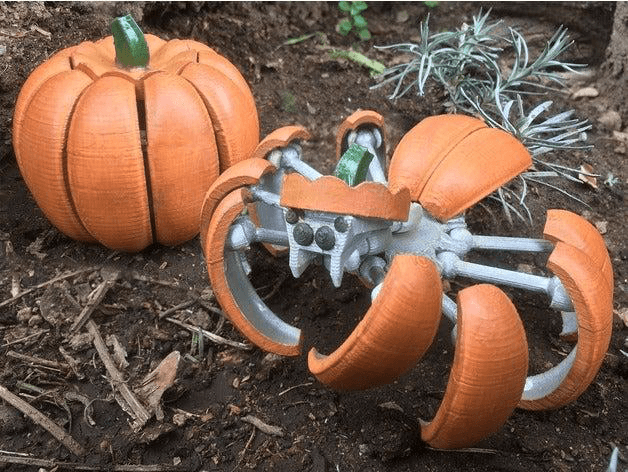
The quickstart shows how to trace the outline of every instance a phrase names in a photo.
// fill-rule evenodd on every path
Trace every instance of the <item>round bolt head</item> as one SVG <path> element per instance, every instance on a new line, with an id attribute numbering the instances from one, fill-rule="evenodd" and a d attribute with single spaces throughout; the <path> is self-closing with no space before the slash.
<path id="1" fill-rule="evenodd" d="M 314 238 L 317 244 L 321 249 L 326 250 L 330 250 L 334 247 L 335 243 L 335 235 L 333 230 L 328 226 L 321 226 L 316 232 Z"/>
<path id="2" fill-rule="evenodd" d="M 300 222 L 295 225 L 293 229 L 293 236 L 296 242 L 300 245 L 305 246 L 309 246 L 314 240 L 314 235 L 313 230 L 307 223 Z"/>
<path id="3" fill-rule="evenodd" d="M 299 218 L 299 214 L 293 209 L 287 209 L 286 213 L 285 214 L 285 219 L 287 223 L 291 224 L 295 224 L 298 222 Z"/>
<path id="4" fill-rule="evenodd" d="M 338 216 L 334 221 L 334 226 L 337 231 L 341 233 L 347 232 L 348 228 L 348 224 L 345 218 L 341 216 Z"/>

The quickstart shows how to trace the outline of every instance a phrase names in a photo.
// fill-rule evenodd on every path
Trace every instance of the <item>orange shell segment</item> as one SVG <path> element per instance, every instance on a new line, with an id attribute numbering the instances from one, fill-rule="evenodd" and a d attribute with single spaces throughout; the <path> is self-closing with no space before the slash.
<path id="1" fill-rule="evenodd" d="M 276 334 L 277 325 L 283 322 L 267 323 L 263 319 L 257 327 L 248 317 L 253 316 L 241 308 L 240 303 L 248 303 L 252 300 L 236 300 L 228 281 L 225 259 L 225 245 L 231 224 L 241 214 L 245 207 L 246 189 L 237 189 L 229 194 L 218 204 L 206 233 L 202 233 L 204 254 L 213 291 L 218 301 L 230 320 L 243 335 L 256 345 L 267 351 L 287 356 L 294 356 L 300 353 L 302 341 L 302 333 L 298 330 L 293 330 L 292 342 L 278 340 Z M 263 304 L 257 295 L 254 295 L 260 303 L 252 302 L 253 310 Z"/>
<path id="2" fill-rule="evenodd" d="M 454 360 L 443 400 L 433 420 L 428 423 L 422 422 L 421 438 L 433 448 L 448 449 L 468 447 L 495 432 L 503 425 L 516 407 L 524 388 L 528 365 L 528 349 L 524 327 L 515 308 L 504 292 L 492 285 L 482 284 L 463 289 L 458 295 L 458 315 L 456 344 Z"/>
<path id="3" fill-rule="evenodd" d="M 482 128 L 486 128 L 486 124 L 481 120 L 464 115 L 439 115 L 424 119 L 405 134 L 394 151 L 389 168 L 389 181 L 391 185 L 407 187 L 410 191 L 413 201 L 418 202 L 424 187 L 434 171 L 444 158 L 463 140 L 470 134 Z"/>
<path id="4" fill-rule="evenodd" d="M 325 385 L 338 390 L 357 390 L 390 383 L 413 367 L 430 346 L 437 330 L 440 318 L 442 293 L 440 276 L 434 264 L 427 258 L 403 253 L 395 257 L 381 289 L 368 311 L 355 329 L 337 350 L 328 356 L 320 355 L 314 347 L 308 354 L 308 365 L 311 372 Z"/>
<path id="5" fill-rule="evenodd" d="M 202 98 L 211 117 L 213 125 L 220 158 L 220 170 L 223 172 L 232 165 L 251 156 L 252 152 L 259 141 L 259 126 L 256 106 L 251 93 L 248 89 L 244 91 L 236 84 L 218 70 L 207 65 L 194 63 L 187 66 L 183 69 L 180 75 L 193 85 Z"/>
<path id="6" fill-rule="evenodd" d="M 299 140 L 307 140 L 311 139 L 310 133 L 303 126 L 286 126 L 275 130 L 265 137 L 256 147 L 251 157 L 265 159 L 270 152 L 274 149 L 288 146 L 291 142 Z"/>
<path id="7" fill-rule="evenodd" d="M 118 77 L 103 77 L 89 86 L 77 102 L 70 126 L 67 148 L 68 179 L 72 196 L 81 221 L 90 233 L 98 236 L 99 241 L 107 247 L 128 251 L 140 251 L 153 241 L 143 154 L 141 144 L 134 83 Z"/>
<path id="8" fill-rule="evenodd" d="M 342 122 L 338 130 L 336 140 L 336 157 L 338 161 L 343 153 L 343 143 L 347 134 L 351 131 L 354 130 L 363 125 L 370 124 L 377 127 L 384 132 L 384 117 L 375 111 L 367 110 L 360 110 L 355 112 Z M 386 143 L 385 136 L 382 137 Z"/>
<path id="9" fill-rule="evenodd" d="M 233 82 L 244 92 L 250 93 L 249 85 L 236 66 L 225 57 L 217 53 L 210 48 L 205 48 L 207 49 L 197 51 L 197 63 L 207 65 L 219 71 Z"/>
<path id="10" fill-rule="evenodd" d="M 233 191 L 239 188 L 257 184 L 263 175 L 273 172 L 275 168 L 269 161 L 262 159 L 253 159 L 242 161 L 229 168 L 223 173 L 214 182 L 206 193 L 203 201 L 200 220 L 200 226 L 201 242 L 204 242 L 210 222 L 220 201 Z"/>
<path id="11" fill-rule="evenodd" d="M 558 408 L 574 401 L 582 394 L 593 380 L 603 361 L 610 342 L 612 327 L 612 289 L 608 285 L 608 281 L 594 262 L 587 254 L 573 246 L 558 241 L 547 263 L 548 268 L 559 277 L 570 297 L 574 306 L 578 321 L 578 339 L 576 355 L 571 368 L 562 382 L 552 393 L 537 399 L 522 399 L 519 406 L 526 409 L 536 410 Z"/>
<path id="12" fill-rule="evenodd" d="M 21 139 L 15 141 L 16 155 L 37 156 L 37 159 L 26 159 L 17 161 L 22 175 L 35 200 L 50 221 L 65 234 L 77 240 L 90 242 L 95 240 L 87 231 L 79 219 L 68 191 L 65 172 L 66 138 L 73 109 L 79 97 L 92 82 L 90 78 L 81 72 L 68 70 L 57 74 L 46 81 L 33 95 L 23 116 Z"/>
<path id="13" fill-rule="evenodd" d="M 543 233 L 545 238 L 553 242 L 560 241 L 577 248 L 587 254 L 603 274 L 607 281 L 610 290 L 613 290 L 614 284 L 614 278 L 612 266 L 609 255 L 602 237 L 598 231 L 592 224 L 582 217 L 572 212 L 558 209 L 550 209 L 547 214 L 547 218 Z"/>
<path id="14" fill-rule="evenodd" d="M 23 127 L 24 114 L 34 95 L 44 83 L 52 77 L 63 72 L 71 70 L 71 65 L 69 57 L 73 48 L 69 50 L 64 50 L 56 54 L 50 59 L 39 66 L 32 72 L 22 87 L 17 98 L 13 119 L 12 135 L 13 143 L 19 143 L 21 134 Z M 19 165 L 22 161 L 20 150 L 15 146 L 16 161 Z"/>
<path id="15" fill-rule="evenodd" d="M 156 73 L 144 80 L 144 100 L 147 141 L 147 160 L 155 228 L 155 240 L 161 244 L 172 245 L 191 239 L 198 233 L 198 216 L 202 203 L 204 192 L 219 175 L 218 154 L 212 128 L 212 123 L 203 102 L 192 85 L 180 77 L 165 73 Z"/>
<path id="16" fill-rule="evenodd" d="M 358 216 L 368 218 L 378 218 L 397 221 L 407 221 L 411 201 L 408 189 L 404 188 L 390 190 L 384 185 L 373 182 L 364 182 L 354 187 L 349 186 L 346 182 L 333 176 L 324 176 L 312 181 L 297 173 L 292 173 L 284 176 L 280 204 L 284 207 Z"/>
<path id="17" fill-rule="evenodd" d="M 451 150 L 434 171 L 424 188 L 419 199 L 422 206 L 434 216 L 442 221 L 447 220 L 461 213 L 528 168 L 532 163 L 531 156 L 527 150 L 518 140 L 508 133 L 494 128 L 484 128 L 476 131 L 468 136 L 457 146 Z"/>

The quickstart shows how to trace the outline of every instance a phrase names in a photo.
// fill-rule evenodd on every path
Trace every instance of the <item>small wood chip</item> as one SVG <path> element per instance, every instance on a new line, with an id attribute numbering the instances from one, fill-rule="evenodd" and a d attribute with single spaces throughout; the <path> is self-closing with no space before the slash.
<path id="1" fill-rule="evenodd" d="M 242 421 L 250 424 L 254 426 L 258 429 L 266 434 L 274 436 L 283 437 L 284 435 L 282 428 L 275 426 L 270 425 L 264 422 L 258 418 L 252 415 L 248 415 L 241 418 Z"/>
<path id="2" fill-rule="evenodd" d="M 585 87 L 576 91 L 572 96 L 572 98 L 576 99 L 583 98 L 594 98 L 598 96 L 599 96 L 599 92 L 596 88 L 592 87 Z"/>
<path id="3" fill-rule="evenodd" d="M 588 164 L 582 164 L 579 170 L 582 172 L 578 174 L 578 179 L 595 189 L 598 189 L 597 178 L 588 174 L 594 174 L 594 170 L 592 166 Z"/>

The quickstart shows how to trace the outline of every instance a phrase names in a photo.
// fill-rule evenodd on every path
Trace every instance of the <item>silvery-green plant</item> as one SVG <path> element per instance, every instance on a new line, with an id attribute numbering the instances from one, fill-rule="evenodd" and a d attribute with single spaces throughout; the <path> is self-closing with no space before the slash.
<path id="1" fill-rule="evenodd" d="M 417 95 L 424 95 L 427 81 L 431 78 L 443 86 L 449 97 L 448 105 L 451 111 L 479 115 L 491 126 L 503 129 L 518 138 L 530 151 L 537 170 L 522 174 L 519 179 L 520 184 L 502 188 L 493 197 L 501 201 L 509 221 L 511 212 L 522 218 L 522 214 L 509 202 L 515 200 L 531 218 L 525 203 L 529 182 L 545 185 L 559 191 L 580 202 L 584 202 L 556 185 L 540 180 L 550 177 L 560 177 L 579 182 L 578 175 L 587 174 L 581 170 L 559 165 L 541 157 L 551 151 L 562 149 L 585 149 L 586 131 L 592 127 L 587 121 L 574 118 L 574 110 L 548 115 L 553 101 L 545 101 L 526 110 L 521 96 L 539 95 L 552 91 L 557 92 L 566 87 L 560 72 L 576 72 L 581 65 L 563 62 L 557 59 L 571 44 L 565 29 L 560 27 L 535 59 L 530 58 L 528 45 L 522 34 L 512 28 L 500 28 L 501 21 L 488 22 L 490 11 L 483 14 L 481 10 L 470 25 L 464 24 L 458 30 L 431 34 L 429 30 L 429 15 L 420 25 L 421 43 L 403 43 L 380 47 L 411 55 L 411 61 L 386 69 L 381 76 L 381 81 L 371 88 L 378 88 L 388 84 L 396 84 L 389 99 L 397 99 L 415 88 Z M 512 60 L 507 71 L 503 58 L 506 49 L 512 50 Z"/>

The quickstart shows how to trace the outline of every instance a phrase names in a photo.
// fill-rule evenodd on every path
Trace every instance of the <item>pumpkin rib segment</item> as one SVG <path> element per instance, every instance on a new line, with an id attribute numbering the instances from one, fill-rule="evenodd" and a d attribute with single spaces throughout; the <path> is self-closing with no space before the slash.
<path id="1" fill-rule="evenodd" d="M 19 143 L 22 126 L 25 112 L 33 97 L 49 79 L 60 73 L 67 71 L 72 70 L 72 66 L 70 57 L 72 48 L 68 50 L 62 51 L 56 54 L 48 61 L 37 67 L 30 75 L 22 87 L 17 98 L 13 115 L 12 134 L 13 143 Z M 18 150 L 17 145 L 13 145 L 18 166 L 22 160 L 21 154 Z"/>
<path id="2" fill-rule="evenodd" d="M 440 163 L 459 143 L 476 130 L 486 128 L 486 124 L 478 119 L 463 115 L 438 115 L 424 119 L 407 132 L 396 147 L 390 162 L 388 172 L 390 185 L 396 187 L 405 186 L 410 190 L 413 201 L 418 202 L 424 188 Z"/>
<path id="3" fill-rule="evenodd" d="M 27 159 L 18 163 L 23 177 L 34 198 L 46 216 L 63 234 L 80 241 L 91 242 L 95 241 L 81 221 L 71 196 L 67 179 L 67 141 L 71 118 L 78 102 L 84 92 L 93 82 L 88 76 L 79 71 L 68 70 L 47 79 L 33 96 L 25 112 L 24 121 L 26 125 L 20 141 L 16 143 L 16 148 L 26 148 L 26 155 L 36 155 L 38 159 Z"/>
<path id="4" fill-rule="evenodd" d="M 148 152 L 148 135 L 146 115 L 146 106 L 144 94 L 143 92 L 141 98 L 137 91 L 137 87 L 135 92 L 137 112 L 140 135 L 140 143 L 145 179 L 148 208 L 148 215 L 150 220 L 151 238 L 154 243 L 157 239 L 157 233 L 152 182 Z M 144 132 L 144 136 L 142 136 L 142 129 Z"/>
<path id="5" fill-rule="evenodd" d="M 493 128 L 481 128 L 470 133 L 454 147 L 442 158 L 429 177 L 419 197 L 419 203 L 431 214 L 441 221 L 447 220 L 461 213 L 518 175 L 532 164 L 531 156 L 525 147 L 512 135 L 504 131 Z M 504 154 L 508 155 L 508 159 L 499 158 Z"/>
<path id="6" fill-rule="evenodd" d="M 229 167 L 249 157 L 259 142 L 259 125 L 257 111 L 251 92 L 244 93 L 237 84 L 219 70 L 204 64 L 191 63 L 182 69 L 180 76 L 187 80 L 196 90 L 205 105 L 214 127 L 214 133 L 219 155 L 220 165 L 220 171 L 224 172 Z"/>
<path id="7" fill-rule="evenodd" d="M 155 240 L 162 244 L 171 245 L 190 239 L 199 233 L 198 216 L 201 212 L 204 193 L 218 177 L 219 173 L 218 153 L 215 141 L 209 138 L 213 136 L 212 121 L 201 98 L 194 87 L 182 77 L 163 73 L 154 76 L 144 82 L 144 92 L 145 122 L 147 137 L 147 176 L 150 180 L 151 189 L 150 194 L 155 225 Z M 172 103 L 176 103 L 177 107 L 172 107 Z"/>
<path id="8" fill-rule="evenodd" d="M 103 77 L 89 86 L 78 102 L 71 121 L 68 139 L 68 179 L 78 213 L 88 231 L 102 244 L 112 249 L 127 251 L 139 251 L 153 242 L 148 213 L 148 202 L 137 112 L 135 86 L 129 81 L 116 77 Z"/>

